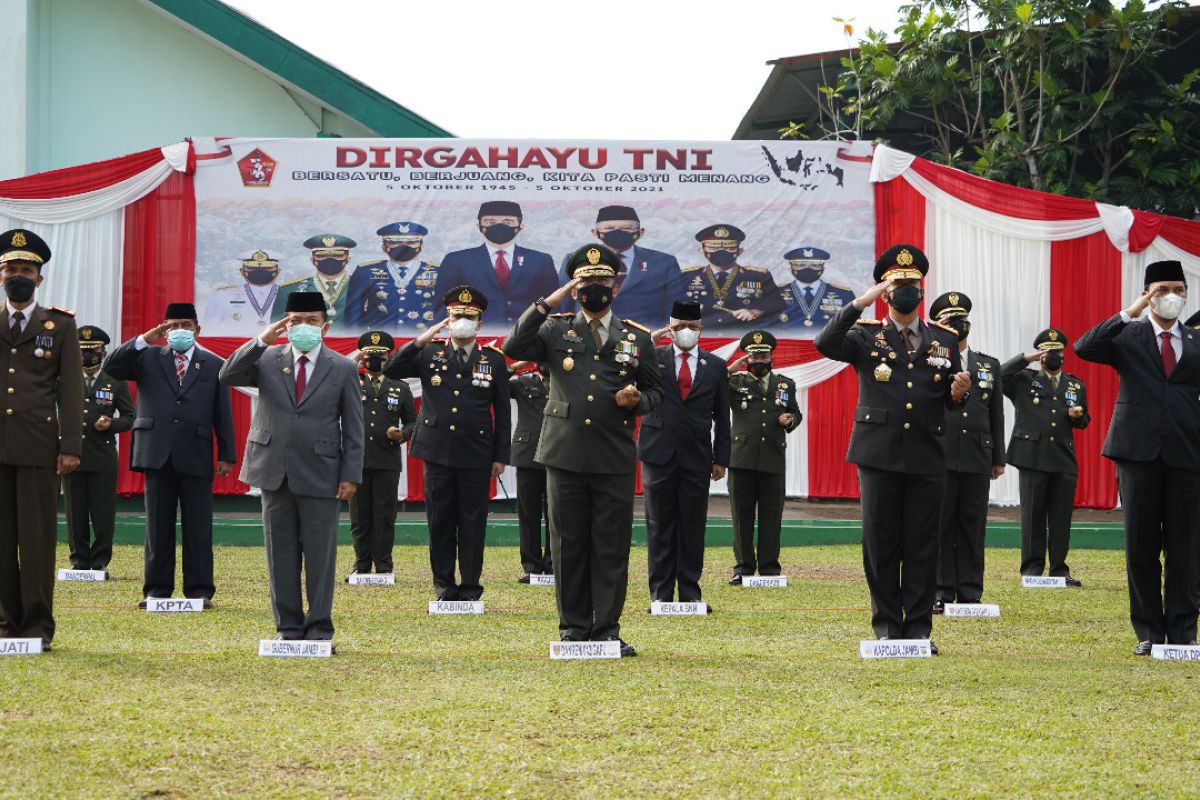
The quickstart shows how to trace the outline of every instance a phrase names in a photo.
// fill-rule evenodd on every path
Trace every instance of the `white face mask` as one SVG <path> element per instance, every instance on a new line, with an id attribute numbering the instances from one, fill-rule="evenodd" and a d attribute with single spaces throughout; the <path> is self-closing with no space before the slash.
<path id="1" fill-rule="evenodd" d="M 451 337 L 462 340 L 473 338 L 476 332 L 476 321 L 468 318 L 460 317 L 452 319 L 448 326 Z"/>
<path id="2" fill-rule="evenodd" d="M 1157 315 L 1163 319 L 1172 320 L 1176 319 L 1181 314 L 1185 301 L 1183 297 L 1177 294 L 1171 293 L 1157 297 L 1154 309 Z"/>
<path id="3" fill-rule="evenodd" d="M 700 335 L 698 331 L 686 328 L 673 331 L 672 336 L 675 343 L 681 350 L 690 350 L 694 348 L 698 342 Z"/>

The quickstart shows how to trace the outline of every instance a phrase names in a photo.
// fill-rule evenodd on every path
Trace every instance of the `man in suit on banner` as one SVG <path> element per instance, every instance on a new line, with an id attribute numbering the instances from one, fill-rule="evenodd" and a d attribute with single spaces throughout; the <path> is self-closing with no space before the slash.
<path id="1" fill-rule="evenodd" d="M 1195 644 L 1200 591 L 1197 519 L 1200 509 L 1200 341 L 1194 330 L 1180 325 L 1178 319 L 1187 297 L 1187 283 L 1180 261 L 1159 261 L 1146 266 L 1143 293 L 1125 310 L 1094 327 L 1078 338 L 1074 351 L 1083 359 L 1114 366 L 1120 378 L 1120 390 L 1102 454 L 1115 461 L 1125 523 L 1127 572 L 1132 626 L 1139 640 L 1134 655 L 1150 655 L 1154 643 Z"/>
<path id="2" fill-rule="evenodd" d="M 332 618 L 338 523 L 341 501 L 352 501 L 363 472 L 363 411 L 356 363 L 321 343 L 330 326 L 325 298 L 318 292 L 295 292 L 288 297 L 285 317 L 235 351 L 221 370 L 221 381 L 229 386 L 257 388 L 258 396 L 248 436 L 241 480 L 261 489 L 264 538 L 273 615 L 279 639 L 332 641 L 335 630 Z M 303 566 L 308 609 L 304 612 L 301 577 Z M 286 331 L 288 344 L 275 344 Z"/>
<path id="3" fill-rule="evenodd" d="M 146 534 L 143 597 L 138 607 L 145 607 L 147 598 L 171 598 L 175 583 L 176 509 L 182 521 L 183 588 L 185 598 L 202 598 L 207 609 L 214 594 L 212 536 L 214 476 L 229 475 L 236 457 L 230 393 L 218 380 L 223 360 L 195 344 L 200 328 L 193 303 L 170 303 L 160 324 L 117 348 L 105 361 L 102 369 L 115 379 L 136 382 L 138 391 L 131 452 L 131 469 L 145 473 Z M 216 438 L 216 468 L 212 465 Z"/>

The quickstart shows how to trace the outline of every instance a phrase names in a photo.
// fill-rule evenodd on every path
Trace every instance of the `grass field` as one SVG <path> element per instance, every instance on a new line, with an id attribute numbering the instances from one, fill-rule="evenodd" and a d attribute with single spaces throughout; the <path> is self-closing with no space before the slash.
<path id="1" fill-rule="evenodd" d="M 423 547 L 398 547 L 396 587 L 339 587 L 335 608 L 339 655 L 330 660 L 261 659 L 256 641 L 273 636 L 261 547 L 217 547 L 218 608 L 200 615 L 151 615 L 131 609 L 140 589 L 141 548 L 120 546 L 109 584 L 58 584 L 55 651 L 40 658 L 0 658 L 0 797 L 671 797 L 1196 797 L 1200 792 L 1200 665 L 1134 659 L 1120 551 L 1077 550 L 1070 559 L 1081 590 L 1022 590 L 1016 579 L 1017 551 L 989 550 L 987 601 L 1001 604 L 1001 620 L 938 620 L 933 635 L 944 655 L 921 661 L 861 661 L 856 644 L 871 633 L 857 546 L 787 548 L 782 561 L 793 585 L 783 591 L 725 586 L 731 559 L 727 549 L 709 549 L 704 591 L 716 612 L 708 618 L 652 618 L 646 613 L 645 549 L 634 549 L 623 633 L 642 655 L 621 661 L 549 662 L 546 645 L 557 635 L 552 588 L 519 585 L 516 548 L 489 547 L 484 577 L 485 617 L 428 617 L 428 558 Z M 342 547 L 338 572 L 349 571 L 351 550 Z"/>

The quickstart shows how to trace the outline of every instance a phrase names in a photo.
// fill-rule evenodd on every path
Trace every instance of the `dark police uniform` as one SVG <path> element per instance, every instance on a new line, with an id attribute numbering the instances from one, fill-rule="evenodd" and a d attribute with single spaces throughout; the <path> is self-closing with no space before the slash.
<path id="1" fill-rule="evenodd" d="M 831 256 L 826 250 L 813 247 L 799 247 L 784 253 L 784 259 L 788 261 L 794 280 L 779 288 L 784 305 L 773 328 L 787 330 L 789 336 L 806 336 L 813 335 L 822 328 L 846 305 L 850 304 L 855 298 L 854 292 L 846 287 L 831 284 L 822 279 L 826 262 Z"/>
<path id="2" fill-rule="evenodd" d="M 0 395 L 4 411 L 0 415 L 0 634 L 26 638 L 40 638 L 48 645 L 56 631 L 52 610 L 56 542 L 57 456 L 82 454 L 83 393 L 81 364 L 76 327 L 71 311 L 32 304 L 23 309 L 19 321 L 9 300 L 0 313 Z M 41 271 L 51 256 L 50 249 L 38 235 L 22 228 L 0 233 L 0 265 L 11 261 L 37 264 Z"/>
<path id="3" fill-rule="evenodd" d="M 1078 469 L 1074 447 L 1074 430 L 1086 428 L 1090 421 L 1084 384 L 1079 378 L 1061 371 L 1056 379 L 1043 370 L 1030 370 L 1023 354 L 1018 354 L 1002 366 L 1003 391 L 1013 404 L 1015 412 L 1014 427 L 1007 454 L 1008 462 L 1020 470 L 1019 485 L 1021 508 L 1021 575 L 1041 575 L 1046 566 L 1047 544 L 1049 552 L 1049 576 L 1070 578 L 1067 557 Z M 1063 331 L 1051 328 L 1040 333 L 1034 343 L 1035 349 L 1064 354 L 1069 343 Z M 1075 406 L 1084 407 L 1084 414 L 1076 420 L 1068 412 Z"/>
<path id="4" fill-rule="evenodd" d="M 733 530 L 733 546 L 735 561 L 733 584 L 739 584 L 742 576 L 758 574 L 771 576 L 782 574 L 779 560 L 781 525 L 785 499 L 787 434 L 796 429 L 802 421 L 795 382 L 772 371 L 763 380 L 746 371 L 728 377 L 730 406 L 732 413 L 731 446 L 728 475 L 728 482 Z M 763 330 L 753 330 L 741 339 L 740 346 L 745 353 L 773 352 L 777 342 L 773 335 Z M 784 428 L 777 419 L 783 412 L 793 414 L 792 423 Z M 758 548 L 756 554 L 754 542 L 756 516 L 758 523 Z"/>
<path id="5" fill-rule="evenodd" d="M 414 398 L 407 382 L 385 377 L 381 369 L 394 348 L 394 339 L 384 331 L 368 331 L 358 339 L 359 351 L 367 356 L 367 373 L 360 375 L 364 423 L 364 458 L 362 482 L 350 504 L 351 533 L 355 554 L 355 573 L 371 573 L 372 564 L 377 574 L 391 573 L 393 568 L 392 553 L 394 545 L 398 490 L 403 464 L 402 443 L 411 439 L 415 425 L 416 415 Z M 393 441 L 387 434 L 390 428 L 400 428 L 401 438 Z"/>
<path id="6" fill-rule="evenodd" d="M 937 590 L 934 612 L 941 613 L 945 602 L 976 603 L 981 601 L 984 573 L 984 549 L 992 470 L 1005 464 L 1003 399 L 999 361 L 993 357 L 968 348 L 964 367 L 971 375 L 975 390 L 964 405 L 949 414 L 943 441 L 946 458 L 946 484 L 939 531 Z M 961 292 L 949 292 L 938 297 L 930 307 L 930 317 L 960 331 L 964 339 L 969 335 L 972 304 L 970 298 Z"/>
<path id="7" fill-rule="evenodd" d="M 435 322 L 437 264 L 418 259 L 428 229 L 418 223 L 406 221 L 387 224 L 377 230 L 389 252 L 398 257 L 373 261 L 359 265 L 351 275 L 347 293 L 345 325 L 352 330 L 364 327 L 415 336 Z"/>
<path id="8" fill-rule="evenodd" d="M 858 465 L 863 525 L 864 568 L 872 600 L 872 624 L 877 637 L 925 639 L 931 634 L 936 581 L 937 533 L 944 490 L 946 465 L 943 441 L 948 405 L 953 411 L 958 406 L 951 399 L 951 385 L 960 365 L 956 331 L 937 322 L 927 324 L 918 320 L 915 347 L 911 356 L 894 321 L 860 320 L 862 312 L 851 303 L 816 337 L 815 345 L 824 356 L 853 365 L 859 377 L 859 398 L 847 460 Z M 878 259 L 874 272 L 875 281 L 923 278 L 929 266 L 925 255 L 913 245 L 894 245 Z"/>
<path id="9" fill-rule="evenodd" d="M 288 297 L 295 292 L 319 292 L 325 300 L 331 332 L 345 330 L 347 326 L 345 321 L 350 277 L 348 266 L 349 251 L 357 245 L 354 239 L 338 234 L 327 233 L 312 236 L 304 242 L 303 246 L 312 250 L 312 258 L 331 257 L 344 257 L 347 269 L 335 278 L 316 271 L 310 276 L 281 283 L 277 292 L 271 314 L 272 322 L 285 317 Z"/>
<path id="10" fill-rule="evenodd" d="M 132 429 L 135 413 L 128 385 L 99 370 L 93 375 L 83 374 L 84 415 L 82 425 L 83 446 L 79 468 L 63 478 L 64 503 L 72 569 L 106 570 L 111 558 L 115 527 L 118 463 L 117 434 Z M 110 337 L 96 326 L 84 326 L 79 329 L 80 348 L 85 365 L 99 367 Z M 110 426 L 102 431 L 95 427 L 101 416 L 110 419 Z"/>
<path id="11" fill-rule="evenodd" d="M 683 269 L 686 299 L 701 303 L 703 327 L 710 332 L 721 329 L 742 329 L 756 323 L 739 321 L 732 315 L 734 311 L 747 310 L 758 312 L 764 323 L 772 321 L 784 309 L 784 303 L 770 271 L 764 268 L 736 264 L 736 253 L 745 237 L 745 233 L 733 225 L 717 224 L 703 229 L 694 236 L 701 243 L 711 259 L 721 252 L 733 258 L 725 269 L 717 269 L 714 263 Z"/>
<path id="12" fill-rule="evenodd" d="M 545 574 L 553 572 L 549 528 L 549 515 L 545 468 L 534 459 L 540 439 L 544 410 L 549 394 L 548 381 L 539 370 L 509 377 L 510 394 L 517 406 L 517 419 L 513 434 L 511 456 L 513 465 L 517 470 L 517 501 L 519 532 L 520 558 L 526 577 L 531 574 Z M 543 517 L 547 522 L 546 537 L 543 545 L 542 524 Z"/>
<path id="13" fill-rule="evenodd" d="M 551 315 L 540 300 L 523 313 L 505 341 L 505 353 L 511 357 L 549 363 L 550 391 L 536 459 L 547 468 L 551 537 L 561 638 L 565 640 L 619 639 L 620 619 L 626 596 L 633 515 L 636 456 L 634 436 L 636 418 L 654 410 L 662 403 L 663 383 L 648 330 L 632 322 L 606 314 L 608 334 L 597 351 L 586 313 Z M 568 262 L 571 277 L 615 277 L 620 258 L 603 246 L 582 246 Z M 616 392 L 632 384 L 642 393 L 638 405 L 632 411 L 616 404 Z M 625 644 L 622 655 L 636 654 Z"/>
<path id="14" fill-rule="evenodd" d="M 508 464 L 510 456 L 511 413 L 505 356 L 498 349 L 473 341 L 463 363 L 450 338 L 420 347 L 410 341 L 391 358 L 383 370 L 389 378 L 419 377 L 422 385 L 422 402 L 418 422 L 409 451 L 414 456 L 424 460 L 425 501 L 430 537 L 430 559 L 435 590 L 442 600 L 478 600 L 484 591 L 479 579 L 482 571 L 492 463 Z M 466 285 L 450 289 L 443 301 L 449 312 L 480 318 L 488 302 L 482 293 Z M 455 581 L 456 554 L 461 581 Z"/>

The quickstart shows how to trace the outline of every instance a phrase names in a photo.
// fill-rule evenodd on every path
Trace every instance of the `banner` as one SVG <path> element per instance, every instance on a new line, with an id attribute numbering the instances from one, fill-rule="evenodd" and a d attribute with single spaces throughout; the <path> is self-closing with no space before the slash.
<path id="1" fill-rule="evenodd" d="M 689 299 L 702 303 L 705 337 L 738 337 L 751 328 L 766 327 L 782 339 L 811 339 L 840 308 L 872 283 L 876 226 L 869 160 L 849 154 L 844 144 L 817 142 L 664 142 L 524 140 L 230 139 L 197 141 L 195 298 L 205 337 L 250 337 L 281 315 L 292 291 L 321 291 L 331 309 L 333 337 L 354 337 L 371 328 L 408 340 L 445 317 L 442 297 L 459 284 L 471 285 L 488 297 L 483 333 L 502 337 L 531 302 L 552 292 L 566 280 L 563 268 L 568 253 L 601 240 L 622 257 L 623 266 L 614 312 L 653 330 L 666 325 L 673 301 Z"/>

